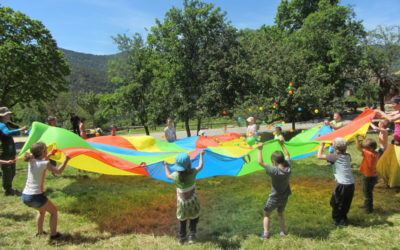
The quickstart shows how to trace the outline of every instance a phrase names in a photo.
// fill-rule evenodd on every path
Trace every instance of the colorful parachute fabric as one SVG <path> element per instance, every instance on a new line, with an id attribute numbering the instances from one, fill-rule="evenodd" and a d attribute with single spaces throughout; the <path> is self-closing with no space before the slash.
<path id="1" fill-rule="evenodd" d="M 174 164 L 175 156 L 181 152 L 186 152 L 190 155 L 192 166 L 197 166 L 199 161 L 199 150 L 205 150 L 203 170 L 198 174 L 197 178 L 204 178 L 221 175 L 239 176 L 263 169 L 257 163 L 257 149 L 250 147 L 246 142 L 244 137 L 234 133 L 216 136 L 195 136 L 182 139 L 173 143 L 169 143 L 150 136 L 105 136 L 95 137 L 85 140 L 70 131 L 60 128 L 48 126 L 38 122 L 34 122 L 28 139 L 20 153 L 20 158 L 34 142 L 41 141 L 47 144 L 50 150 L 56 148 L 58 152 L 51 158 L 60 162 L 67 153 L 70 157 L 69 166 L 87 171 L 111 175 L 143 175 L 163 181 L 170 181 L 166 178 L 163 162 L 166 161 L 171 171 L 174 171 Z M 353 137 L 357 134 L 365 134 L 371 121 L 375 114 L 372 110 L 367 110 L 356 119 L 341 129 L 331 132 L 329 127 L 322 125 L 312 128 L 298 135 L 284 144 L 290 153 L 292 159 L 298 159 L 315 153 L 321 140 L 329 141 L 338 136 L 348 139 Z M 282 150 L 277 140 L 271 140 L 264 143 L 263 152 L 263 159 L 271 165 L 270 154 L 276 150 Z"/>
<path id="2" fill-rule="evenodd" d="M 384 179 L 387 184 L 391 187 L 400 187 L 400 146 L 394 145 L 395 144 L 390 144 L 386 149 L 383 154 L 380 158 L 377 165 L 377 173 L 379 177 Z"/>

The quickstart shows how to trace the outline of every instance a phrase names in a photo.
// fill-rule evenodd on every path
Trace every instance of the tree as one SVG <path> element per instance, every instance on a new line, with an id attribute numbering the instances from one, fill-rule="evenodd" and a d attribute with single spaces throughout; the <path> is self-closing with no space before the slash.
<path id="1" fill-rule="evenodd" d="M 95 118 L 94 120 L 95 114 L 99 108 L 99 104 L 100 100 L 98 96 L 91 91 L 86 93 L 84 92 L 80 92 L 78 95 L 77 100 L 77 104 L 85 111 L 91 116 L 91 119 L 94 126 L 95 120 Z"/>
<path id="2" fill-rule="evenodd" d="M 348 7 L 333 5 L 327 0 L 321 0 L 319 3 L 319 10 L 307 16 L 300 30 L 293 35 L 297 44 L 297 49 L 302 50 L 305 60 L 310 65 L 312 70 L 321 74 L 326 75 L 325 80 L 320 82 L 320 84 L 333 86 L 329 99 L 342 96 L 344 92 L 346 83 L 353 81 L 353 78 L 357 76 L 356 72 L 362 56 L 362 51 L 359 44 L 365 35 L 364 29 L 360 21 L 354 20 L 354 13 L 352 9 Z"/>
<path id="3" fill-rule="evenodd" d="M 111 81 L 119 87 L 113 95 L 112 102 L 117 102 L 120 109 L 129 116 L 133 125 L 137 122 L 144 126 L 147 135 L 149 135 L 148 120 L 149 108 L 148 110 L 149 103 L 153 101 L 152 89 L 151 87 L 153 76 L 153 70 L 151 66 L 152 59 L 151 52 L 144 42 L 140 34 L 136 33 L 132 39 L 124 35 L 118 35 L 114 40 L 118 45 L 119 50 L 122 52 L 118 58 L 110 63 L 109 74 L 111 78 Z"/>
<path id="4" fill-rule="evenodd" d="M 291 33 L 297 30 L 301 29 L 302 26 L 306 18 L 311 14 L 319 10 L 320 8 L 319 4 L 322 0 L 291 0 L 290 2 L 287 0 L 282 0 L 278 7 L 278 10 L 275 18 L 275 22 L 281 30 L 285 30 Z M 337 0 L 331 0 L 328 2 L 332 5 L 337 5 L 339 1 Z"/>
<path id="5" fill-rule="evenodd" d="M 161 56 L 162 60 L 168 62 L 168 68 L 169 74 L 163 74 L 169 77 L 164 88 L 174 88 L 169 97 L 172 102 L 176 103 L 175 107 L 178 118 L 184 121 L 188 137 L 190 135 L 189 120 L 197 116 L 201 116 L 205 106 L 218 105 L 220 103 L 219 95 L 224 83 L 229 83 L 224 89 L 229 89 L 233 79 L 227 81 L 230 75 L 225 72 L 223 65 L 229 65 L 229 49 L 233 47 L 236 43 L 235 38 L 235 29 L 225 22 L 225 13 L 221 13 L 219 8 L 214 8 L 214 5 L 195 0 L 191 1 L 185 0 L 183 10 L 180 10 L 174 7 L 166 13 L 163 24 L 160 20 L 156 20 L 156 26 L 152 27 L 151 32 L 148 37 L 148 41 L 150 45 Z M 205 95 L 213 96 L 215 100 L 206 99 Z M 217 66 L 220 62 L 221 66 Z"/>
<path id="6" fill-rule="evenodd" d="M 400 26 L 388 26 L 386 27 L 380 26 L 368 33 L 368 35 L 364 41 L 364 54 L 368 67 L 372 72 L 372 77 L 376 77 L 378 80 L 378 84 L 380 88 L 379 95 L 379 100 L 381 109 L 384 110 L 384 98 L 394 86 L 394 83 L 397 78 L 394 73 L 394 66 L 400 57 Z"/>
<path id="7" fill-rule="evenodd" d="M 53 98 L 61 91 L 67 90 L 68 83 L 64 78 L 70 73 L 68 65 L 61 51 L 57 47 L 56 41 L 52 37 L 50 33 L 40 21 L 31 19 L 21 12 L 14 12 L 10 7 L 0 7 L 0 105 L 11 107 L 19 103 L 26 104 L 33 100 L 43 101 Z"/>

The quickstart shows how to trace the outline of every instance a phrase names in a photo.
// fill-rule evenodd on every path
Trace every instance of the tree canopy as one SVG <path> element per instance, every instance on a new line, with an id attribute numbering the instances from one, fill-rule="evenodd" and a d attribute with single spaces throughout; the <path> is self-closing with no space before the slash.
<path id="1" fill-rule="evenodd" d="M 0 7 L 0 104 L 5 106 L 12 107 L 18 103 L 22 103 L 29 104 L 32 100 L 45 101 L 54 98 L 60 91 L 67 90 L 68 82 L 64 79 L 70 72 L 68 65 L 63 55 L 63 52 L 58 49 L 56 41 L 52 37 L 50 33 L 40 21 L 31 19 L 21 12 L 14 12 L 10 7 Z"/>

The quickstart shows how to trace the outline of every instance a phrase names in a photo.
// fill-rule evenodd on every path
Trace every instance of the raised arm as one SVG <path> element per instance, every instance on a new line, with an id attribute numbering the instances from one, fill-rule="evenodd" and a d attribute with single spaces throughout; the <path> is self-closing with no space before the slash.
<path id="1" fill-rule="evenodd" d="M 167 162 L 165 161 L 162 163 L 164 164 L 166 177 L 171 180 L 173 180 L 173 179 L 170 172 L 168 168 Z"/>
<path id="2" fill-rule="evenodd" d="M 388 120 L 389 122 L 393 122 L 399 119 L 400 119 L 400 113 L 392 114 L 387 114 L 383 111 L 378 109 L 375 109 L 376 115 L 378 118 L 382 118 Z"/>
<path id="3" fill-rule="evenodd" d="M 263 162 L 262 153 L 263 145 L 261 142 L 258 146 L 258 163 L 261 167 L 266 168 L 267 164 Z"/>
<path id="4" fill-rule="evenodd" d="M 362 147 L 361 147 L 359 139 L 359 135 L 357 135 L 358 136 L 355 136 L 356 147 L 361 153 L 362 151 Z"/>
<path id="5" fill-rule="evenodd" d="M 325 145 L 325 142 L 321 142 L 320 145 L 320 147 L 318 151 L 317 158 L 319 159 L 326 160 L 326 156 L 327 155 L 323 154 L 323 150 Z"/>
<path id="6" fill-rule="evenodd" d="M 282 148 L 286 158 L 289 159 L 290 159 L 290 155 L 287 149 L 284 145 L 284 141 L 280 140 L 279 143 L 280 144 Z"/>
<path id="7" fill-rule="evenodd" d="M 199 166 L 196 168 L 197 172 L 201 171 L 203 167 L 204 163 L 203 162 L 203 156 L 205 153 L 205 152 L 203 149 L 200 153 L 200 155 Z"/>
<path id="8" fill-rule="evenodd" d="M 64 170 L 67 165 L 68 161 L 70 160 L 70 156 L 68 155 L 66 155 L 63 162 L 62 163 L 59 167 L 54 166 L 54 165 L 49 162 L 47 165 L 47 169 L 48 169 L 54 173 L 55 174 L 61 174 Z"/>

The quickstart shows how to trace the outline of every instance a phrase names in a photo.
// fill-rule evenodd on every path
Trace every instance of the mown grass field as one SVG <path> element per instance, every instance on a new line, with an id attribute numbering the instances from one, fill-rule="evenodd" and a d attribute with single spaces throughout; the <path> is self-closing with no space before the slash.
<path id="1" fill-rule="evenodd" d="M 197 185 L 202 211 L 198 228 L 198 242 L 191 245 L 186 244 L 182 247 L 177 245 L 176 195 L 174 185 L 143 177 L 108 176 L 89 173 L 78 174 L 76 169 L 67 168 L 63 175 L 57 178 L 48 173 L 45 182 L 45 192 L 59 209 L 59 231 L 66 234 L 65 240 L 54 243 L 49 242 L 47 237 L 35 237 L 36 230 L 35 221 L 36 211 L 25 206 L 18 196 L 0 196 L 0 249 L 52 249 L 56 247 L 63 249 L 103 249 L 107 248 L 122 249 L 264 249 L 268 248 L 335 249 L 351 248 L 356 249 L 398 249 L 400 245 L 400 198 L 396 196 L 398 190 L 377 186 L 374 192 L 375 213 L 366 215 L 359 206 L 363 204 L 362 180 L 356 171 L 362 158 L 351 142 L 349 147 L 353 160 L 353 167 L 356 180 L 356 190 L 349 215 L 350 226 L 343 228 L 337 227 L 333 224 L 329 202 L 335 183 L 332 172 L 332 166 L 312 156 L 301 160 L 292 161 L 292 171 L 291 182 L 292 192 L 285 213 L 287 237 L 280 238 L 277 218 L 273 215 L 271 225 L 271 239 L 265 240 L 259 238 L 262 232 L 263 208 L 271 188 L 270 178 L 261 171 L 241 177 L 222 176 L 198 180 Z M 26 163 L 18 162 L 14 188 L 22 191 L 26 176 Z M 45 223 L 45 231 L 49 228 L 47 215 Z"/>

